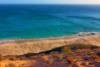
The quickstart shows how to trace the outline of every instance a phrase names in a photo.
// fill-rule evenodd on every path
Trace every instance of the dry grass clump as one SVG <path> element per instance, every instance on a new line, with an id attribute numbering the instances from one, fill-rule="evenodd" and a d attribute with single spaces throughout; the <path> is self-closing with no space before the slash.
<path id="1" fill-rule="evenodd" d="M 66 46 L 62 48 L 62 52 L 66 52 L 64 53 L 69 54 L 71 53 L 71 48 L 68 46 Z"/>
<path id="2" fill-rule="evenodd" d="M 58 56 L 59 60 L 61 60 L 65 58 L 66 57 L 62 54 Z"/>
<path id="3" fill-rule="evenodd" d="M 100 57 L 95 55 L 92 57 L 96 60 L 94 61 L 100 62 Z"/>
<path id="4" fill-rule="evenodd" d="M 51 58 L 47 55 L 45 56 L 43 56 L 42 59 L 48 64 L 52 64 L 53 63 L 53 59 L 49 59 Z"/>
<path id="5" fill-rule="evenodd" d="M 16 67 L 14 64 L 10 63 L 11 64 L 8 64 L 4 67 Z"/>
<path id="6" fill-rule="evenodd" d="M 13 55 L 1 56 L 0 54 L 0 61 L 7 60 L 15 61 L 18 60 L 26 60 L 27 58 L 28 57 L 21 56 L 17 56 Z"/>
<path id="7" fill-rule="evenodd" d="M 4 56 L 0 55 L 0 61 L 2 61 L 3 57 Z"/>
<path id="8" fill-rule="evenodd" d="M 14 55 L 9 55 L 7 56 L 0 56 L 0 60 L 2 61 L 3 60 L 12 60 L 10 61 L 20 60 L 17 58 L 20 58 Z"/>
<path id="9" fill-rule="evenodd" d="M 53 59 L 48 59 L 50 60 L 46 60 L 46 61 L 48 64 L 52 64 L 53 63 Z"/>
<path id="10" fill-rule="evenodd" d="M 100 47 L 90 44 L 80 43 L 74 43 L 69 45 L 70 49 L 74 50 L 79 49 L 95 49 Z"/>
<path id="11" fill-rule="evenodd" d="M 5 61 L 0 61 L 0 65 L 2 65 L 0 67 L 30 67 L 31 64 L 35 64 L 37 62 L 33 60 L 17 60 L 13 61 L 9 60 L 3 60 Z"/>
<path id="12" fill-rule="evenodd" d="M 18 60 L 17 56 L 13 55 L 4 56 L 10 60 L 15 61 L 13 60 Z"/>

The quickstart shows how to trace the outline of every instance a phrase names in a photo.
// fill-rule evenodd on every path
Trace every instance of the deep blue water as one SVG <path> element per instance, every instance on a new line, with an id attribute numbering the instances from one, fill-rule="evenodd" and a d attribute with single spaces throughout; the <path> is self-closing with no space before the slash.
<path id="1" fill-rule="evenodd" d="M 61 36 L 75 34 L 79 32 L 100 32 L 100 6 L 92 5 L 91 6 L 87 5 L 0 5 L 0 39 L 4 39 L 9 38 L 7 39 L 14 38 L 40 38 L 56 36 Z"/>

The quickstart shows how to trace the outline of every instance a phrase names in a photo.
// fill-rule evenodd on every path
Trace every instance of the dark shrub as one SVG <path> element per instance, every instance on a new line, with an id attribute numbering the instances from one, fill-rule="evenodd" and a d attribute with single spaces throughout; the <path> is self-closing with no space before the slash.
<path id="1" fill-rule="evenodd" d="M 71 50 L 69 46 L 66 46 L 62 48 L 62 52 L 66 52 L 64 53 L 69 54 L 71 53 Z"/>

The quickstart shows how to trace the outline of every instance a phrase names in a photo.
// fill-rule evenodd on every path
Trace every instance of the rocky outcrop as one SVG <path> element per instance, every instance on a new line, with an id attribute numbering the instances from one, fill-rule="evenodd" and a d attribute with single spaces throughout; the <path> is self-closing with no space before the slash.
<path id="1" fill-rule="evenodd" d="M 61 37 L 51 38 L 38 39 L 34 39 L 28 40 L 30 39 L 26 40 L 17 40 L 5 41 L 4 43 L 4 41 L 0 43 L 0 55 L 6 56 L 7 55 L 21 55 L 29 53 L 39 53 L 45 51 L 51 50 L 55 48 L 67 45 L 69 45 L 73 44 L 74 46 L 75 42 L 77 45 L 77 43 L 81 43 L 89 45 L 93 45 L 98 46 L 100 47 L 100 34 L 98 33 L 81 33 L 76 35 L 70 36 L 65 36 Z"/>

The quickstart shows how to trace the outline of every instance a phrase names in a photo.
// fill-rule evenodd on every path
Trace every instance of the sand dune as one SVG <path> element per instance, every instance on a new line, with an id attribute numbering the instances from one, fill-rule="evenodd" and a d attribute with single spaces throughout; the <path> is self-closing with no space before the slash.
<path id="1" fill-rule="evenodd" d="M 100 34 L 98 33 L 81 33 L 71 36 L 65 36 L 61 37 L 51 38 L 38 39 L 34 40 L 35 39 L 28 40 L 30 39 L 26 40 L 17 40 L 2 42 L 0 44 L 0 55 L 6 56 L 7 55 L 21 55 L 29 53 L 39 53 L 45 51 L 51 50 L 55 48 L 63 46 L 72 44 L 77 43 L 81 43 L 91 45 L 99 46 L 100 48 Z"/>

